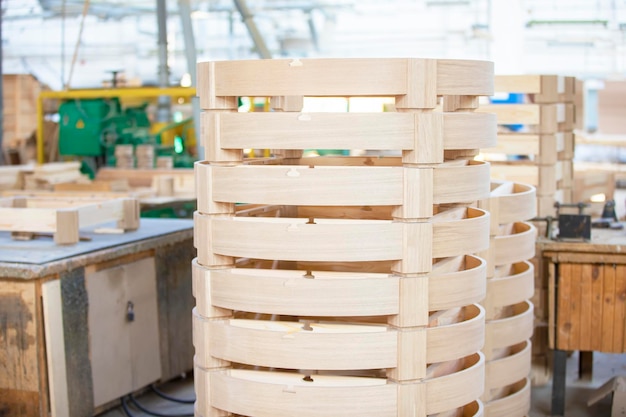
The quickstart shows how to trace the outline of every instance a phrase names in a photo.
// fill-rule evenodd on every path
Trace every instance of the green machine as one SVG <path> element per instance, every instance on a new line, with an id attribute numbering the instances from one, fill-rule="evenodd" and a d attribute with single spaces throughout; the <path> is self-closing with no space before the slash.
<path id="1" fill-rule="evenodd" d="M 72 156 L 83 157 L 84 170 L 92 176 L 94 170 L 102 166 L 115 166 L 114 150 L 116 145 L 125 144 L 154 144 L 156 156 L 172 156 L 176 167 L 192 167 L 194 160 L 184 147 L 189 142 L 187 136 L 194 134 L 192 119 L 170 124 L 155 133 L 151 132 L 152 127 L 146 109 L 148 104 L 132 107 L 122 108 L 119 98 L 77 99 L 65 101 L 59 107 L 59 152 L 61 156 Z"/>

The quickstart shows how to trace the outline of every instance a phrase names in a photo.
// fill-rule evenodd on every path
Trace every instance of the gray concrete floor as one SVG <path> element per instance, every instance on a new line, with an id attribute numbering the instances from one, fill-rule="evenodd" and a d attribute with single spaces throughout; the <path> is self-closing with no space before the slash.
<path id="1" fill-rule="evenodd" d="M 626 376 L 626 355 L 594 353 L 593 377 L 587 380 L 579 380 L 578 375 L 578 354 L 574 352 L 567 362 L 567 376 L 565 417 L 609 417 L 611 413 L 611 399 L 610 395 L 591 407 L 587 407 L 587 402 L 596 389 L 615 376 Z M 193 404 L 180 404 L 165 400 L 149 391 L 137 397 L 137 401 L 149 410 L 166 415 L 181 416 L 193 414 Z M 552 385 L 549 383 L 543 386 L 532 388 L 531 411 L 528 417 L 544 417 L 551 416 L 551 401 Z M 193 382 L 192 376 L 188 378 L 170 382 L 159 386 L 160 390 L 174 397 L 185 399 L 194 399 Z M 127 417 L 122 407 L 118 407 L 103 414 L 102 417 Z M 127 407 L 134 417 L 150 417 L 150 414 L 144 413 L 130 402 Z"/>

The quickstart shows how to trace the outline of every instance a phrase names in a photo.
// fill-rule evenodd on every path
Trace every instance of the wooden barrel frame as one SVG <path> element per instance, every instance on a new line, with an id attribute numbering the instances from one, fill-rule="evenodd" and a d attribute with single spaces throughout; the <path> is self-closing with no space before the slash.
<path id="1" fill-rule="evenodd" d="M 201 317 L 194 307 L 194 345 L 196 349 L 196 365 L 206 369 L 216 360 L 279 369 L 353 370 L 396 368 L 400 336 L 396 330 L 385 325 L 367 324 L 351 324 L 332 322 L 309 323 L 235 319 L 216 320 Z M 427 363 L 445 362 L 465 357 L 481 349 L 484 339 L 484 309 L 474 304 L 463 308 L 461 322 L 424 328 L 426 335 L 425 355 Z M 450 344 L 448 340 L 454 340 L 458 343 Z"/>
<path id="2" fill-rule="evenodd" d="M 300 316 L 331 316 L 340 317 L 398 315 L 399 303 L 399 277 L 390 274 L 313 271 L 247 269 L 207 269 L 194 260 L 192 264 L 193 290 L 199 315 L 210 317 L 213 306 L 225 309 L 261 313 Z M 485 261 L 474 256 L 467 255 L 441 261 L 433 266 L 433 271 L 429 275 L 429 311 L 436 311 L 473 304 L 483 299 L 485 294 Z M 243 292 L 240 288 L 249 288 L 255 290 Z M 316 303 L 309 303 L 314 298 Z M 315 278 L 311 279 L 308 272 Z"/>
<path id="3" fill-rule="evenodd" d="M 197 259 L 200 264 L 209 264 L 207 260 L 214 254 L 236 257 L 301 261 L 326 261 L 347 262 L 397 260 L 403 258 L 403 245 L 406 233 L 420 238 L 426 246 L 421 249 L 427 252 L 421 255 L 431 258 L 441 258 L 480 252 L 489 246 L 489 241 L 484 231 L 489 226 L 489 214 L 482 209 L 462 208 L 461 218 L 449 218 L 445 212 L 432 217 L 428 223 L 406 223 L 378 220 L 315 219 L 313 225 L 309 219 L 295 218 L 215 217 L 194 212 L 194 223 L 195 241 L 210 241 L 211 245 L 199 245 Z M 428 236 L 432 227 L 432 242 L 421 237 Z"/>
<path id="4" fill-rule="evenodd" d="M 492 223 L 496 225 L 507 224 L 534 218 L 537 214 L 536 193 L 535 187 L 526 184 L 515 182 L 491 180 L 491 195 L 488 209 L 493 216 Z"/>
<path id="5" fill-rule="evenodd" d="M 415 138 L 420 132 L 420 128 L 427 118 L 433 117 L 440 118 L 442 141 L 444 150 L 492 148 L 496 143 L 496 115 L 489 113 L 460 113 L 446 112 L 433 114 L 388 112 L 380 113 L 348 113 L 253 112 L 249 113 L 205 113 L 201 115 L 207 125 L 215 126 L 214 134 L 220 137 L 220 144 L 223 149 L 361 149 L 398 151 L 415 149 Z M 205 146 L 209 145 L 211 136 L 204 136 Z"/>
<path id="6" fill-rule="evenodd" d="M 218 202 L 235 203 L 252 202 L 256 204 L 273 205 L 363 206 L 398 206 L 404 204 L 404 191 L 405 176 L 415 169 L 431 169 L 378 166 L 370 167 L 336 166 L 253 165 L 217 166 L 204 162 L 196 162 L 195 167 L 198 195 L 198 212 L 203 213 L 212 213 L 211 205 Z M 424 183 L 424 189 L 416 192 L 431 193 L 433 204 L 440 204 L 477 201 L 486 198 L 489 194 L 489 164 L 479 161 L 461 161 L 463 162 L 444 163 L 432 169 L 432 184 Z"/>
<path id="7" fill-rule="evenodd" d="M 196 389 L 202 392 L 208 392 L 212 407 L 231 413 L 257 417 L 290 417 L 296 415 L 306 417 L 338 416 L 343 417 L 397 417 L 399 391 L 407 385 L 399 385 L 382 378 L 351 377 L 322 375 L 313 375 L 307 380 L 303 374 L 280 372 L 272 372 L 236 369 L 209 371 L 196 365 L 194 373 L 198 381 Z M 480 352 L 465 358 L 463 369 L 448 375 L 425 380 L 421 383 L 413 385 L 413 389 L 424 390 L 426 403 L 425 408 L 428 415 L 461 408 L 475 401 L 482 391 L 482 383 L 484 376 L 484 357 Z M 205 398 L 200 398 L 196 404 L 200 415 L 212 415 Z M 483 410 L 479 406 L 476 415 Z"/>

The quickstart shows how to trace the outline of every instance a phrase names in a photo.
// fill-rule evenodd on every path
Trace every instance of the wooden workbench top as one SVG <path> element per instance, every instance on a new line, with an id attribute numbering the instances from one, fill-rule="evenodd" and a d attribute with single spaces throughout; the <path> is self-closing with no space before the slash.
<path id="1" fill-rule="evenodd" d="M 106 261 L 118 257 L 153 249 L 157 247 L 176 243 L 193 236 L 193 221 L 189 219 L 160 219 L 142 218 L 139 229 L 121 234 L 96 234 L 92 228 L 81 231 L 81 235 L 91 240 L 80 242 L 74 245 L 56 245 L 51 238 L 39 238 L 27 241 L 18 241 L 11 239 L 10 232 L 0 232 L 0 278 L 25 279 L 33 279 L 80 267 L 89 264 Z"/>
<path id="2" fill-rule="evenodd" d="M 591 237 L 591 241 L 560 241 L 547 239 L 542 237 L 537 240 L 537 250 L 542 252 L 544 257 L 552 257 L 560 261 L 568 261 L 577 262 L 576 257 L 580 257 L 579 262 L 589 262 L 585 254 L 596 257 L 597 263 L 604 262 L 611 262 L 607 256 L 617 256 L 626 258 L 626 228 L 621 230 L 599 229 L 592 229 Z"/>

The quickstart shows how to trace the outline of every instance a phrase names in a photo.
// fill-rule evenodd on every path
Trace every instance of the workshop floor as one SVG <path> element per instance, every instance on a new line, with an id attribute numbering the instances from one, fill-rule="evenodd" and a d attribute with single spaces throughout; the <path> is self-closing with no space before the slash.
<path id="1" fill-rule="evenodd" d="M 567 361 L 567 376 L 565 417 L 609 417 L 611 413 L 611 397 L 608 396 L 589 408 L 586 403 L 596 389 L 614 376 L 626 376 L 626 355 L 594 353 L 594 360 L 593 377 L 589 380 L 578 380 L 578 354 L 574 353 Z M 136 398 L 144 408 L 163 415 L 178 416 L 193 415 L 193 404 L 180 404 L 162 399 L 150 391 Z M 532 391 L 532 406 L 529 417 L 545 417 L 550 416 L 551 402 L 551 383 L 541 387 L 534 387 Z M 189 377 L 162 385 L 158 388 L 163 392 L 180 399 L 192 399 L 194 395 L 192 378 Z M 132 417 L 151 417 L 151 414 L 143 412 L 130 402 L 127 407 Z M 105 413 L 101 417 L 128 417 L 121 406 Z"/>

